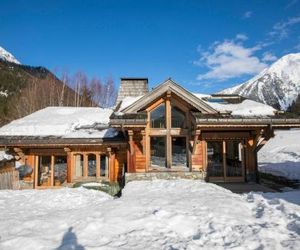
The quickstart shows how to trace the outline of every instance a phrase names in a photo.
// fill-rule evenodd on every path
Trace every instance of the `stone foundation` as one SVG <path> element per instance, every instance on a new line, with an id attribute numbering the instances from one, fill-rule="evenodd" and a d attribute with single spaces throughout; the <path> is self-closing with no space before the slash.
<path id="1" fill-rule="evenodd" d="M 164 180 L 183 179 L 203 180 L 207 179 L 206 178 L 206 172 L 202 171 L 200 172 L 158 172 L 152 173 L 154 172 L 148 173 L 126 173 L 125 176 L 125 183 L 127 183 L 131 181 L 135 181 L 152 180 L 162 179 Z"/>

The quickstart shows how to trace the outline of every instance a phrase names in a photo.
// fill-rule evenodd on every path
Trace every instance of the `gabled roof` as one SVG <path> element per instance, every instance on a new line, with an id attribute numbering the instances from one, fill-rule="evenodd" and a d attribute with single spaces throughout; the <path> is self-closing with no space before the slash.
<path id="1" fill-rule="evenodd" d="M 213 108 L 205 102 L 194 95 L 169 78 L 166 81 L 159 85 L 147 94 L 130 105 L 124 109 L 119 111 L 126 113 L 135 113 L 144 108 L 164 94 L 169 91 L 172 93 L 176 94 L 177 96 L 181 98 L 192 106 L 199 111 L 203 113 L 215 114 L 219 112 Z"/>

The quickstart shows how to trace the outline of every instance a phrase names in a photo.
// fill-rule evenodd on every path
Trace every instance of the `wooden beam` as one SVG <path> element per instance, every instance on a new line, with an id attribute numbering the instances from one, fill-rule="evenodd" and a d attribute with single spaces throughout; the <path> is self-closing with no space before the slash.
<path id="1" fill-rule="evenodd" d="M 144 156 L 146 153 L 146 134 L 145 130 L 143 130 L 141 131 L 142 137 L 142 148 L 143 146 L 142 152 Z"/>
<path id="2" fill-rule="evenodd" d="M 99 178 L 100 176 L 100 168 L 101 158 L 99 153 L 97 154 L 96 155 L 96 177 Z"/>
<path id="3" fill-rule="evenodd" d="M 226 181 L 226 173 L 227 169 L 226 158 L 226 141 L 222 141 L 222 145 L 223 151 L 222 149 L 223 153 L 223 171 L 224 181 Z"/>
<path id="4" fill-rule="evenodd" d="M 84 154 L 83 155 L 83 177 L 87 177 L 88 175 L 88 154 L 86 153 Z"/>
<path id="5" fill-rule="evenodd" d="M 54 170 L 55 156 L 53 155 L 51 155 L 51 186 L 54 186 Z"/>
<path id="6" fill-rule="evenodd" d="M 134 152 L 133 141 L 133 133 L 134 135 L 133 130 L 128 130 L 129 141 L 130 151 L 130 152 L 132 156 Z"/>
<path id="7" fill-rule="evenodd" d="M 39 161 L 39 157 L 35 155 L 34 156 L 34 174 L 35 172 L 34 177 L 34 188 L 37 188 L 38 186 L 38 175 Z"/>
<path id="8" fill-rule="evenodd" d="M 193 147 L 192 154 L 194 155 L 196 150 L 197 142 L 201 133 L 201 130 L 196 130 L 194 138 Z"/>
<path id="9" fill-rule="evenodd" d="M 171 92 L 169 91 L 167 91 L 166 102 L 166 116 L 165 114 L 167 132 L 166 137 L 166 166 L 167 168 L 171 168 L 172 162 L 172 147 L 171 128 L 171 104 L 170 100 L 171 96 Z"/>

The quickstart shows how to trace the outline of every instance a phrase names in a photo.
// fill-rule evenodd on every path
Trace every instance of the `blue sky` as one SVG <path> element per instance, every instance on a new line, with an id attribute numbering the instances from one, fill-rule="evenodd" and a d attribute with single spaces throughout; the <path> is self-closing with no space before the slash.
<path id="1" fill-rule="evenodd" d="M 300 51 L 300 0 L 244 1 L 211 1 L 146 1 L 114 0 L 106 1 L 80 0 L 66 1 L 0 0 L 0 45 L 11 53 L 24 64 L 37 66 L 42 65 L 55 72 L 66 71 L 72 73 L 78 70 L 86 72 L 89 77 L 97 76 L 104 79 L 111 75 L 117 84 L 120 77 L 148 77 L 152 87 L 170 77 L 193 92 L 211 93 L 247 80 L 278 58 L 286 54 Z"/>

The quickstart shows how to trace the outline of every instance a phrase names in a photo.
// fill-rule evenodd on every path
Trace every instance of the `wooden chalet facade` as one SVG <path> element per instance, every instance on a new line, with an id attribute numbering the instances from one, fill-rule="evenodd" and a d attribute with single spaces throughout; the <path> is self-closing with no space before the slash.
<path id="1" fill-rule="evenodd" d="M 34 188 L 57 187 L 70 183 L 106 180 L 112 182 L 120 182 L 126 174 L 137 175 L 144 175 L 156 173 L 200 173 L 201 178 L 210 181 L 241 182 L 257 180 L 257 153 L 260 149 L 274 134 L 274 129 L 286 129 L 300 126 L 300 118 L 286 119 L 276 113 L 268 114 L 235 115 L 231 107 L 238 109 L 245 103 L 245 99 L 238 96 L 215 95 L 201 97 L 191 93 L 170 79 L 167 80 L 148 93 L 148 79 L 122 78 L 117 106 L 109 115 L 109 123 L 97 129 L 102 133 L 104 129 L 113 130 L 115 135 L 107 137 L 97 137 L 97 131 L 89 138 L 77 136 L 70 138 L 66 138 L 51 136 L 45 137 L 6 133 L 7 127 L 0 128 L 0 147 L 8 149 L 15 154 L 21 165 L 31 166 L 33 170 L 26 180 L 32 182 Z M 226 109 L 216 109 L 220 107 L 230 107 Z M 265 106 L 272 110 L 268 105 L 256 103 Z M 6 126 L 14 126 L 13 122 Z"/>

